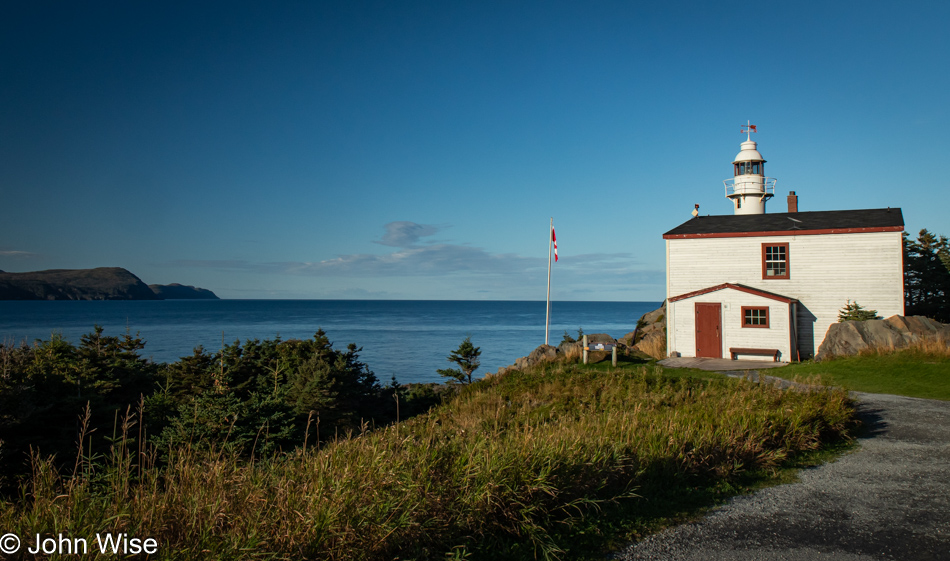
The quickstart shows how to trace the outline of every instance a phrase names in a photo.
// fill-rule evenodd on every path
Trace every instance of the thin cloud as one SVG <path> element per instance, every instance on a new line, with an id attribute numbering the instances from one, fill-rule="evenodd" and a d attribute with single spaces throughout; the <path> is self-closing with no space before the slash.
<path id="1" fill-rule="evenodd" d="M 244 260 L 179 260 L 171 263 L 176 266 L 210 268 L 222 270 L 317 277 L 439 276 L 456 274 L 487 275 L 529 275 L 546 268 L 546 259 L 509 254 L 495 254 L 476 247 L 453 244 L 435 244 L 429 246 L 400 249 L 389 254 L 351 254 L 320 261 L 251 262 Z M 634 262 L 627 253 L 613 254 L 590 254 L 574 256 L 570 262 L 556 265 L 559 269 L 570 276 L 626 277 L 635 276 L 645 281 L 644 276 L 655 278 L 662 276 L 663 271 L 646 273 L 633 269 Z"/>
<path id="2" fill-rule="evenodd" d="M 633 257 L 631 253 L 627 252 L 621 252 L 617 253 L 591 253 L 565 256 L 560 258 L 566 263 L 575 264 L 586 264 L 612 262 L 624 262 L 628 264 L 633 263 Z"/>
<path id="3" fill-rule="evenodd" d="M 352 254 L 315 262 L 292 261 L 282 262 L 251 262 L 243 260 L 178 260 L 171 263 L 176 266 L 220 269 L 220 270 L 321 277 L 433 276 L 460 274 L 464 273 L 480 275 L 501 274 L 522 274 L 545 266 L 546 260 L 539 258 L 527 258 L 512 254 L 492 254 L 480 248 L 448 244 L 438 244 L 429 246 L 403 249 L 384 255 L 364 254 Z"/>
<path id="4" fill-rule="evenodd" d="M 435 276 L 465 273 L 481 275 L 488 274 L 516 274 L 543 267 L 545 260 L 538 258 L 527 258 L 511 254 L 491 254 L 479 248 L 448 244 L 438 244 L 422 247 L 401 249 L 392 253 L 380 255 L 368 254 L 351 254 L 316 262 L 279 262 L 254 264 L 248 263 L 240 267 L 259 272 L 321 277 L 428 276 Z"/>
<path id="5" fill-rule="evenodd" d="M 384 227 L 386 231 L 381 240 L 374 242 L 382 245 L 403 248 L 410 248 L 414 247 L 420 238 L 432 236 L 442 229 L 440 226 L 419 224 L 408 221 L 396 221 L 386 224 Z"/>
<path id="6" fill-rule="evenodd" d="M 38 254 L 30 252 L 25 251 L 11 250 L 0 250 L 0 257 L 26 258 L 30 258 L 38 256 Z"/>
<path id="7" fill-rule="evenodd" d="M 466 278 L 486 280 L 494 276 L 499 279 L 514 278 L 529 282 L 546 270 L 547 259 L 543 257 L 528 257 L 507 253 L 492 253 L 479 247 L 445 243 L 429 243 L 418 245 L 420 239 L 437 234 L 443 227 L 404 221 L 386 223 L 383 238 L 375 243 L 397 248 L 385 254 L 347 254 L 320 261 L 253 262 L 244 260 L 179 260 L 172 264 L 179 266 L 209 268 L 265 274 L 319 277 L 379 278 L 383 277 L 456 277 L 464 284 Z M 556 266 L 556 275 L 567 281 L 600 284 L 636 282 L 654 284 L 666 277 L 663 271 L 640 271 L 635 268 L 637 262 L 631 253 L 593 253 L 564 256 Z"/>
<path id="8" fill-rule="evenodd" d="M 177 267 L 185 267 L 208 268 L 235 271 L 247 271 L 256 269 L 258 266 L 246 260 L 175 260 L 169 264 Z"/>

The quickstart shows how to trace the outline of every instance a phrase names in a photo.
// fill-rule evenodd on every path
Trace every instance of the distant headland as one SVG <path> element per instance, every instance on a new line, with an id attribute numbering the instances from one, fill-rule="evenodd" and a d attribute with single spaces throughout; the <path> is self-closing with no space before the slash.
<path id="1" fill-rule="evenodd" d="M 219 299 L 211 290 L 175 283 L 167 285 L 147 285 L 135 275 L 121 267 L 103 267 L 91 269 L 58 269 L 32 272 L 16 273 L 0 272 L 0 300 L 155 300 L 178 299 Z"/>
<path id="2" fill-rule="evenodd" d="M 169 300 L 170 299 L 219 299 L 213 292 L 207 289 L 176 283 L 172 283 L 167 285 L 153 284 L 147 286 L 161 299 Z"/>

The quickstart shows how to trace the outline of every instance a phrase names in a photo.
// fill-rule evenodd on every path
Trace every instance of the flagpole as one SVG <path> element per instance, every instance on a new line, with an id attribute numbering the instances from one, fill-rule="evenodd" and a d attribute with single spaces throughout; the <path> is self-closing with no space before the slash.
<path id="1" fill-rule="evenodd" d="M 546 316 L 545 337 L 545 345 L 549 345 L 550 304 L 550 293 L 551 271 L 551 251 L 552 241 L 553 221 L 553 217 L 551 217 L 548 236 L 548 246 L 549 252 L 548 261 L 547 284 Z"/>

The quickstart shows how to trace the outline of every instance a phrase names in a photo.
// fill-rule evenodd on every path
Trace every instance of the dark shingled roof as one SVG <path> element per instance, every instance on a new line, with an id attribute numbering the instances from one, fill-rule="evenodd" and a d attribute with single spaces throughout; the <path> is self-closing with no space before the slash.
<path id="1" fill-rule="evenodd" d="M 824 211 L 743 215 L 698 216 L 665 233 L 663 238 L 741 235 L 770 232 L 786 232 L 793 235 L 796 231 L 827 231 L 827 233 L 845 233 L 857 231 L 898 231 L 903 229 L 904 224 L 901 209 L 897 208 L 850 210 L 842 211 Z"/>

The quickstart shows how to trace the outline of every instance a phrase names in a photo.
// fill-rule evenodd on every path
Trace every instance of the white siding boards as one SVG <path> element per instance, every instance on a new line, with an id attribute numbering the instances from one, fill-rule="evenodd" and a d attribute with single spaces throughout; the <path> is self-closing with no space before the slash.
<path id="1" fill-rule="evenodd" d="M 722 342 L 716 357 L 730 358 L 730 348 L 753 348 L 778 350 L 780 361 L 794 360 L 795 345 L 793 323 L 794 301 L 783 301 L 747 290 L 743 285 L 722 285 L 717 290 L 679 299 L 672 299 L 668 304 L 668 341 L 679 350 L 683 356 L 696 356 L 696 303 L 720 303 Z M 765 311 L 769 327 L 751 326 L 743 327 L 743 308 L 753 308 L 758 311 Z M 763 359 L 762 356 L 739 354 L 738 359 Z"/>
<path id="2" fill-rule="evenodd" d="M 721 308 L 721 357 L 730 358 L 729 348 L 778 349 L 780 361 L 811 358 L 843 306 L 851 299 L 885 317 L 903 313 L 903 221 L 899 208 L 861 211 L 837 211 L 748 216 L 696 217 L 664 235 L 667 246 L 668 353 L 697 357 L 696 303 L 719 303 Z M 743 326 L 742 308 L 768 308 L 768 326 Z M 762 310 L 750 314 L 751 321 L 761 323 Z M 763 359 L 758 355 L 738 355 L 739 359 Z M 764 247 L 781 248 L 767 256 Z M 788 230 L 793 216 L 796 230 Z M 706 306 L 703 313 L 709 314 L 712 308 Z"/>

